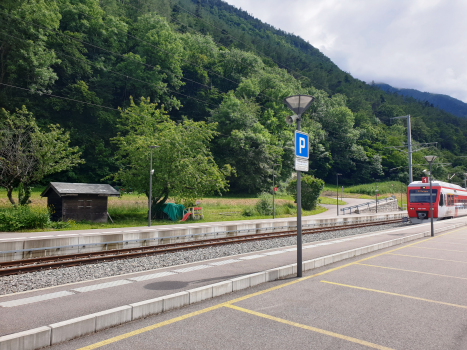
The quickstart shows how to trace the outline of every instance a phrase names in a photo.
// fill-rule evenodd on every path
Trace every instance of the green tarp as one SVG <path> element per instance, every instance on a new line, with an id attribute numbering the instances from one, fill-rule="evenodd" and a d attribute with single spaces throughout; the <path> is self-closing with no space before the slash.
<path id="1" fill-rule="evenodd" d="M 172 221 L 177 221 L 182 219 L 185 211 L 185 207 L 181 204 L 167 203 L 163 206 L 163 212 L 167 214 Z"/>

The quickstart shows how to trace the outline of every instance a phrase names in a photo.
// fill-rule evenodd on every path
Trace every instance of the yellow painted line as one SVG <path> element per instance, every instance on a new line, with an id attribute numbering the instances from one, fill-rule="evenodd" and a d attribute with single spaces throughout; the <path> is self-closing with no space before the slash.
<path id="1" fill-rule="evenodd" d="M 434 250 L 443 251 L 456 252 L 467 253 L 467 251 L 463 250 L 464 251 L 455 250 L 443 249 L 435 248 L 423 247 L 419 247 L 417 246 L 412 248 L 423 249 Z"/>
<path id="2" fill-rule="evenodd" d="M 452 242 L 440 242 L 438 243 L 445 244 L 449 244 L 458 246 L 462 246 L 462 247 L 466 246 L 465 244 L 461 244 Z"/>
<path id="3" fill-rule="evenodd" d="M 433 237 L 430 237 L 421 241 L 408 244 L 402 247 L 399 247 L 389 251 L 373 255 L 369 257 L 350 263 L 333 268 L 322 272 L 305 277 L 300 278 L 268 289 L 237 298 L 232 300 L 227 303 L 232 304 L 241 301 L 266 293 L 301 282 L 302 281 L 319 276 L 341 269 L 364 261 L 368 260 L 406 248 L 418 244 L 455 232 L 462 229 L 457 229 L 457 230 L 445 233 L 441 235 Z"/>
<path id="4" fill-rule="evenodd" d="M 430 237 L 419 242 L 415 242 L 386 252 L 377 254 L 360 260 L 333 268 L 316 274 L 301 278 L 270 288 L 241 297 L 204 309 L 181 316 L 159 323 L 149 326 L 111 338 L 79 349 L 77 350 L 89 350 L 98 348 L 102 346 L 116 342 L 124 339 L 174 323 L 195 316 L 244 300 L 282 288 L 289 286 L 294 284 L 314 277 L 323 275 L 349 266 L 383 255 L 421 243 L 461 230 L 462 229 L 456 229 L 458 230 L 451 231 L 435 237 Z"/>
<path id="5" fill-rule="evenodd" d="M 243 308 L 233 305 L 226 305 L 226 307 L 239 311 L 274 321 L 288 325 L 300 328 L 329 336 L 340 339 L 355 343 L 361 345 L 376 349 L 383 350 L 393 350 L 390 348 L 386 347 L 376 344 L 355 338 L 336 333 L 329 331 L 317 328 L 286 320 L 258 312 Z"/>
<path id="6" fill-rule="evenodd" d="M 445 259 L 432 258 L 428 257 L 418 256 L 413 255 L 399 254 L 391 254 L 389 255 L 401 256 L 417 258 L 424 259 L 440 261 L 454 262 L 461 263 L 467 263 L 467 261 L 461 261 Z"/>
<path id="7" fill-rule="evenodd" d="M 83 347 L 77 350 L 89 350 L 94 349 L 116 342 L 139 334 L 159 328 L 168 325 L 202 314 L 213 310 L 218 309 L 224 306 L 224 304 L 219 304 L 214 306 L 197 311 L 174 318 L 152 325 L 123 334 L 91 345 Z"/>
<path id="8" fill-rule="evenodd" d="M 360 264 L 360 263 L 356 265 L 358 265 L 372 267 L 386 269 L 401 271 L 407 272 L 424 274 L 443 277 L 449 278 L 453 278 L 458 279 L 467 280 L 467 278 L 455 276 L 439 274 L 426 272 L 413 270 L 409 270 L 396 268 L 382 266 L 376 265 L 364 264 Z"/>
<path id="9" fill-rule="evenodd" d="M 422 301 L 438 304 L 450 306 L 460 308 L 467 309 L 467 306 L 449 303 L 422 298 L 406 295 L 390 292 L 379 290 L 367 288 L 356 286 L 344 284 L 337 283 L 323 280 L 319 282 L 321 282 L 329 284 L 361 290 L 374 292 L 384 294 L 395 296 L 412 299 Z"/>

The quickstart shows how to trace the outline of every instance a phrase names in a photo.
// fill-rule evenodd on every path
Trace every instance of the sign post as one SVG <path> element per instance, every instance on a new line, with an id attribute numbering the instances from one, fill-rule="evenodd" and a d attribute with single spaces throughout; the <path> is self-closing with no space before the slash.
<path id="1" fill-rule="evenodd" d="M 302 166 L 307 169 L 302 171 L 308 171 L 308 165 L 300 165 L 303 162 L 297 161 L 297 158 L 304 158 L 308 161 L 309 151 L 309 139 L 307 134 L 300 132 L 301 116 L 311 105 L 315 98 L 310 95 L 293 95 L 284 99 L 284 103 L 295 113 L 294 115 L 286 118 L 286 124 L 293 125 L 295 121 L 297 124 L 297 128 L 295 134 L 295 149 L 297 177 L 297 277 L 302 277 L 302 237 L 301 214 L 301 172 Z"/>
<path id="2" fill-rule="evenodd" d="M 302 276 L 302 234 L 301 211 L 301 172 L 303 171 L 307 172 L 309 169 L 309 135 L 300 131 L 300 119 L 297 123 L 297 129 L 295 132 L 295 169 L 297 172 L 297 276 L 300 277 Z"/>

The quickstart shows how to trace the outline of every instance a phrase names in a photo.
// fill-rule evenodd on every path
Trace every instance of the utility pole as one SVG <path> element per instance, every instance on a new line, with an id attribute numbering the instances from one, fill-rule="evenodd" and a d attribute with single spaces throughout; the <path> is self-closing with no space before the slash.
<path id="1" fill-rule="evenodd" d="M 408 157 L 409 177 L 409 183 L 413 183 L 413 179 L 412 158 L 412 153 L 411 132 L 411 124 L 410 113 L 409 115 L 391 118 L 389 119 L 407 119 L 407 134 L 408 142 L 407 140 L 408 153 Z"/>
<path id="2" fill-rule="evenodd" d="M 376 215 L 378 212 L 378 193 L 379 189 L 378 191 L 378 186 L 376 182 L 375 183 L 375 190 L 376 206 Z M 378 181 L 377 179 L 376 181 Z"/>
<path id="3" fill-rule="evenodd" d="M 150 147 L 150 186 L 148 198 L 148 225 L 150 228 L 151 224 L 151 216 L 152 198 L 152 177 L 154 173 L 154 169 L 152 168 L 153 154 L 153 149 L 161 146 L 153 145 L 148 147 Z"/>
<path id="4" fill-rule="evenodd" d="M 336 172 L 336 177 L 337 181 L 336 188 L 337 196 L 336 196 L 337 212 L 337 216 L 339 216 L 339 202 L 338 204 L 339 198 L 339 192 L 338 177 L 343 174 L 337 173 Z"/>
<path id="5" fill-rule="evenodd" d="M 390 120 L 397 119 L 407 119 L 407 139 L 408 137 L 407 146 L 407 152 L 397 148 L 396 146 L 384 147 L 386 148 L 390 148 L 398 150 L 408 154 L 408 160 L 409 180 L 409 184 L 413 182 L 413 173 L 412 156 L 413 152 L 415 152 L 428 147 L 425 147 L 433 144 L 437 144 L 437 142 L 425 143 L 419 145 L 423 147 L 414 150 L 412 149 L 411 130 L 411 117 L 409 113 L 409 115 L 397 117 L 390 118 Z"/>
<path id="6" fill-rule="evenodd" d="M 273 219 L 275 219 L 275 175 L 276 177 L 274 170 L 274 166 L 280 165 L 278 164 L 273 164 Z"/>

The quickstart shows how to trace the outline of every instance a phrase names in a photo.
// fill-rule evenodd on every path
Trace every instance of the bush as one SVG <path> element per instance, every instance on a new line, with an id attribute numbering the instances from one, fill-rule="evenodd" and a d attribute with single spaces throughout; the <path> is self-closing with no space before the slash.
<path id="1" fill-rule="evenodd" d="M 264 216 L 271 215 L 272 215 L 273 211 L 272 206 L 272 195 L 267 193 L 262 193 L 259 198 L 258 202 L 256 203 L 255 207 L 259 214 Z"/>
<path id="2" fill-rule="evenodd" d="M 74 220 L 68 220 L 66 221 L 59 221 L 53 222 L 55 221 L 50 221 L 48 226 L 54 229 L 59 229 L 68 228 L 76 224 Z"/>
<path id="3" fill-rule="evenodd" d="M 27 206 L 20 206 L 16 208 L 0 209 L 0 231 L 17 231 L 23 229 L 33 229 L 44 228 L 49 226 L 50 220 L 50 214 L 48 208 L 35 208 L 33 209 Z"/>
<path id="4" fill-rule="evenodd" d="M 252 207 L 247 207 L 242 210 L 242 216 L 244 216 L 249 217 L 254 215 L 255 213 L 255 209 Z"/>
<path id="5" fill-rule="evenodd" d="M 301 179 L 301 202 L 303 210 L 312 210 L 316 208 L 317 201 L 324 186 L 324 181 L 313 176 L 308 175 L 304 175 Z M 298 180 L 294 179 L 288 183 L 287 189 L 288 193 L 292 195 L 296 203 L 297 197 L 297 193 L 296 189 Z"/>

